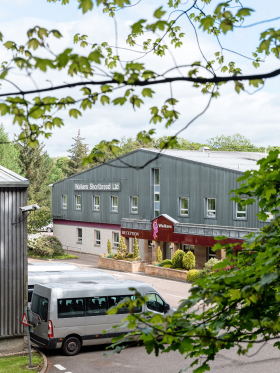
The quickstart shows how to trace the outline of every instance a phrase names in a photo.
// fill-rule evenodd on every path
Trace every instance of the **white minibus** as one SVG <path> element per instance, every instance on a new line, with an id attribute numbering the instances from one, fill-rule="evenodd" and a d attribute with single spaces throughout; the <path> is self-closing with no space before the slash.
<path id="1" fill-rule="evenodd" d="M 113 337 L 120 335 L 129 330 L 124 328 L 120 330 L 113 329 L 113 326 L 121 323 L 128 313 L 128 309 L 122 308 L 114 315 L 107 315 L 106 311 L 126 297 L 134 297 L 134 292 L 128 288 L 135 288 L 139 293 L 148 297 L 148 301 L 145 305 L 134 310 L 136 312 L 143 312 L 150 311 L 154 313 L 167 314 L 172 314 L 175 310 L 169 306 L 154 288 L 150 285 L 143 282 L 131 280 L 114 280 L 116 281 L 94 282 L 86 281 L 75 283 L 59 283 L 35 284 L 31 306 L 32 322 L 34 330 L 31 334 L 31 341 L 38 346 L 46 348 L 62 348 L 63 353 L 70 356 L 76 355 L 80 350 L 81 346 L 99 344 L 105 344 L 110 343 Z M 103 335 L 103 331 L 110 330 Z"/>
<path id="2" fill-rule="evenodd" d="M 99 270 L 80 270 L 76 271 L 72 271 L 68 272 L 61 271 L 53 272 L 55 271 L 35 272 L 28 272 L 28 303 L 30 303 L 32 298 L 33 291 L 35 284 L 40 283 L 61 282 L 65 283 L 66 282 L 77 282 L 90 280 L 91 281 L 100 280 L 98 281 L 109 280 L 114 281 L 115 277 L 107 272 Z"/>
<path id="3" fill-rule="evenodd" d="M 28 272 L 32 272 L 37 271 L 35 272 L 42 271 L 76 271 L 80 269 L 76 266 L 72 264 L 55 262 L 45 262 L 41 263 L 35 262 L 37 263 L 32 262 L 34 263 L 28 263 Z"/>

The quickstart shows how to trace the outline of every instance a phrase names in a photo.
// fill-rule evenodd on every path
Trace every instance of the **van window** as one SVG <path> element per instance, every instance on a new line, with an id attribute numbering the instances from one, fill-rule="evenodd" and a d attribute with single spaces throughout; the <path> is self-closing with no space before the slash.
<path id="1" fill-rule="evenodd" d="M 164 303 L 162 299 L 156 294 L 152 293 L 154 294 L 147 294 L 145 295 L 148 299 L 146 303 L 147 307 L 148 310 L 155 311 L 161 313 L 165 312 L 164 311 Z"/>
<path id="2" fill-rule="evenodd" d="M 86 298 L 86 314 L 87 316 L 91 316 L 106 315 L 106 312 L 108 308 L 107 303 L 107 298 L 105 297 L 89 297 L 91 298 Z"/>
<path id="3" fill-rule="evenodd" d="M 122 300 L 126 298 L 130 298 L 130 299 L 134 300 L 137 298 L 133 295 L 123 295 L 121 296 L 109 296 L 108 298 L 109 308 L 113 307 L 119 303 Z M 126 314 L 130 312 L 129 308 L 123 307 L 120 309 L 119 309 L 117 313 L 120 314 Z M 142 311 L 142 307 L 140 305 L 138 308 L 137 306 L 134 310 L 135 313 L 138 313 Z"/>
<path id="4" fill-rule="evenodd" d="M 32 299 L 33 289 L 34 289 L 34 285 L 28 285 L 28 303 L 30 303 Z"/>
<path id="5" fill-rule="evenodd" d="M 32 312 L 40 316 L 40 319 L 43 321 L 47 321 L 48 317 L 48 299 L 38 295 L 39 294 L 33 294 L 32 302 L 31 307 Z"/>
<path id="6" fill-rule="evenodd" d="M 84 298 L 74 298 L 68 299 L 70 298 L 66 299 L 59 299 L 58 302 L 58 318 L 63 318 L 80 317 L 85 316 L 85 305 Z"/>

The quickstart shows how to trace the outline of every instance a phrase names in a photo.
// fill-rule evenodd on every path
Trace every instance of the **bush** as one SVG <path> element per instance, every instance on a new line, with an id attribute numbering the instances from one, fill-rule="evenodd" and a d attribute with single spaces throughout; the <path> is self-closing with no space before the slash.
<path id="1" fill-rule="evenodd" d="M 120 254 L 114 254 L 113 259 L 119 260 L 123 260 L 124 258 L 124 256 Z"/>
<path id="2" fill-rule="evenodd" d="M 172 268 L 173 266 L 169 264 L 167 264 L 162 267 L 164 268 Z"/>
<path id="3" fill-rule="evenodd" d="M 108 258 L 113 258 L 115 254 L 114 253 L 110 253 L 105 256 Z"/>
<path id="4" fill-rule="evenodd" d="M 173 263 L 172 265 L 172 260 L 168 259 L 166 259 L 162 261 L 159 265 L 162 267 L 165 265 L 171 265 L 172 267 Z"/>
<path id="5" fill-rule="evenodd" d="M 210 274 L 213 270 L 213 268 L 216 264 L 221 262 L 223 260 L 219 260 L 215 258 L 212 258 L 205 263 L 204 268 L 207 274 Z"/>
<path id="6" fill-rule="evenodd" d="M 162 252 L 159 246 L 157 249 L 156 258 L 156 262 L 160 263 L 161 261 L 162 263 Z"/>
<path id="7" fill-rule="evenodd" d="M 155 263 L 154 266 L 161 267 L 160 263 Z"/>
<path id="8" fill-rule="evenodd" d="M 135 236 L 134 251 L 133 249 L 134 257 L 135 258 L 140 257 L 138 243 L 137 239 Z"/>
<path id="9" fill-rule="evenodd" d="M 186 277 L 187 281 L 191 281 L 190 282 L 194 281 L 198 278 L 199 272 L 198 270 L 193 269 L 188 272 Z"/>
<path id="10" fill-rule="evenodd" d="M 111 254 L 112 252 L 112 247 L 110 239 L 108 239 L 107 244 L 107 250 L 108 254 Z"/>
<path id="11" fill-rule="evenodd" d="M 134 258 L 134 254 L 133 253 L 129 253 L 127 256 L 127 258 L 131 258 L 130 259 Z"/>
<path id="12" fill-rule="evenodd" d="M 62 245 L 60 241 L 56 236 L 44 235 L 45 236 L 40 236 L 33 238 L 28 238 L 28 249 L 35 255 L 42 257 L 46 257 L 50 258 L 63 255 L 65 252 L 62 247 Z"/>
<path id="13" fill-rule="evenodd" d="M 121 236 L 120 239 L 119 243 L 118 248 L 117 250 L 119 255 L 125 255 L 127 253 L 126 249 L 127 251 L 127 246 L 125 244 L 124 237 Z"/>
<path id="14" fill-rule="evenodd" d="M 194 254 L 190 251 L 188 251 L 188 252 L 184 254 L 182 261 L 183 267 L 184 268 L 188 270 L 195 268 L 195 258 Z"/>
<path id="15" fill-rule="evenodd" d="M 181 268 L 183 267 L 182 262 L 182 260 L 185 254 L 184 251 L 180 250 L 177 250 L 174 254 L 172 258 L 172 263 L 174 268 Z"/>

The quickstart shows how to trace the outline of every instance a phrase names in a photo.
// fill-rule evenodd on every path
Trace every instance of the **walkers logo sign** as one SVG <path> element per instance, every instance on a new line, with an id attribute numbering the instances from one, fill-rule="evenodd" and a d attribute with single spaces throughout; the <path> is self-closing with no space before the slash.
<path id="1" fill-rule="evenodd" d="M 158 228 L 157 220 L 156 218 L 153 222 L 152 227 L 153 225 L 153 236 L 154 240 L 157 238 Z"/>
<path id="2" fill-rule="evenodd" d="M 119 182 L 92 182 L 88 183 L 75 183 L 74 185 L 74 189 L 77 190 L 99 191 L 120 191 L 121 189 L 121 183 Z"/>

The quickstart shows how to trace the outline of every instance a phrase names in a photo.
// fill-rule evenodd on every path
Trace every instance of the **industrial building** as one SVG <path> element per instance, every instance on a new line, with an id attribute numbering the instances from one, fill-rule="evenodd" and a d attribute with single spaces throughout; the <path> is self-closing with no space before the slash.
<path id="1" fill-rule="evenodd" d="M 245 207 L 230 200 L 230 191 L 238 187 L 237 179 L 247 170 L 258 169 L 257 161 L 266 155 L 259 153 L 225 152 L 211 152 L 205 147 L 199 151 L 167 150 L 160 154 L 157 149 L 138 149 L 119 158 L 89 169 L 53 184 L 52 189 L 52 209 L 54 228 L 54 234 L 60 238 L 64 246 L 76 251 L 94 254 L 105 253 L 108 239 L 112 242 L 113 252 L 117 250 L 120 235 L 124 237 L 129 250 L 132 251 L 134 238 L 139 239 L 140 256 L 149 262 L 155 260 L 156 249 L 160 245 L 164 258 L 171 258 L 177 249 L 193 250 L 196 257 L 197 268 L 201 268 L 208 259 L 215 256 L 223 258 L 223 253 L 214 253 L 212 248 L 215 243 L 215 236 L 226 235 L 228 242 L 238 243 L 237 249 L 241 249 L 244 235 L 262 228 L 264 222 L 258 220 L 256 216 L 258 209 L 257 204 Z"/>
<path id="2" fill-rule="evenodd" d="M 21 323 L 24 310 L 24 306 L 27 306 L 27 223 L 26 214 L 19 208 L 27 205 L 27 189 L 29 185 L 28 180 L 1 166 L 0 167 L 0 353 L 9 353 L 23 351 L 24 343 L 24 327 Z"/>

